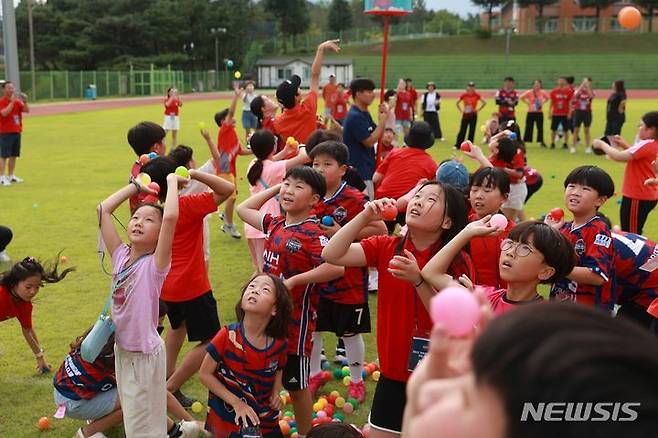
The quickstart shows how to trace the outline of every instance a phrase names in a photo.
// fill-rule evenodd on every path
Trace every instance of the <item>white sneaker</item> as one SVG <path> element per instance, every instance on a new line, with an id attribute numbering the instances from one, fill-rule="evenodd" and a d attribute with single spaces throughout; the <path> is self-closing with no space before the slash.
<path id="1" fill-rule="evenodd" d="M 443 138 L 442 136 L 439 140 L 439 141 L 444 142 L 445 140 L 444 136 Z"/>
<path id="2" fill-rule="evenodd" d="M 230 224 L 230 225 L 225 223 L 222 227 L 223 232 L 228 234 L 232 237 L 237 239 L 241 238 L 241 234 L 236 229 L 234 224 Z"/>
<path id="3" fill-rule="evenodd" d="M 1 177 L 0 178 L 0 186 L 10 186 L 11 184 L 11 183 L 8 177 L 3 176 Z"/>
<path id="4" fill-rule="evenodd" d="M 586 155 L 587 154 L 591 154 L 592 153 L 592 149 L 591 147 L 587 147 L 585 150 Z"/>
<path id="5" fill-rule="evenodd" d="M 576 152 L 576 148 L 574 147 L 570 147 L 570 153 L 575 154 Z"/>
<path id="6" fill-rule="evenodd" d="M 198 438 L 201 431 L 199 424 L 195 421 L 186 421 L 184 420 L 179 423 L 180 429 L 182 433 L 181 438 L 185 438 L 189 437 Z"/>
<path id="7" fill-rule="evenodd" d="M 1 251 L 0 252 L 0 262 L 10 262 L 11 260 L 11 259 L 8 255 L 5 250 Z"/>
<path id="8" fill-rule="evenodd" d="M 10 175 L 8 178 L 11 183 L 21 183 L 25 181 L 23 179 L 18 177 L 15 175 Z"/>

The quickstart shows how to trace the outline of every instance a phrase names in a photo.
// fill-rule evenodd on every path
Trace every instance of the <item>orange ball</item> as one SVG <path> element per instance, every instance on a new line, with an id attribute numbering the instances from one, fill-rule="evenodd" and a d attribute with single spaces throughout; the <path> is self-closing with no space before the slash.
<path id="1" fill-rule="evenodd" d="M 38 421 L 38 428 L 41 430 L 45 430 L 49 429 L 50 425 L 49 420 L 47 417 L 41 417 Z"/>
<path id="2" fill-rule="evenodd" d="M 621 9 L 618 14 L 618 20 L 621 26 L 626 29 L 631 30 L 638 28 L 640 26 L 642 18 L 640 11 L 636 7 L 628 6 Z"/>

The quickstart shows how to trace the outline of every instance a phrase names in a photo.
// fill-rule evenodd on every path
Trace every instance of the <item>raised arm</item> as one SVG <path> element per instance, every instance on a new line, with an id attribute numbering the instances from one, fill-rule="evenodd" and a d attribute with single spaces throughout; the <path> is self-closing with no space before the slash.
<path id="1" fill-rule="evenodd" d="M 322 263 L 322 264 L 308 271 L 296 275 L 289 278 L 284 281 L 289 290 L 297 286 L 316 283 L 323 283 L 343 277 L 345 270 L 343 266 L 337 266 L 327 263 Z"/>
<path id="2" fill-rule="evenodd" d="M 2 117 L 7 117 L 9 114 L 13 109 L 15 102 L 16 98 L 13 94 L 8 105 L 4 108 L 0 110 L 0 115 L 2 115 Z"/>
<path id="3" fill-rule="evenodd" d="M 190 179 L 196 180 L 208 186 L 213 192 L 214 199 L 217 205 L 221 204 L 223 202 L 234 192 L 235 188 L 234 184 L 216 175 L 200 171 L 193 169 L 189 170 Z"/>
<path id="4" fill-rule="evenodd" d="M 338 44 L 340 40 L 329 40 L 324 42 L 319 45 L 316 51 L 315 57 L 311 67 L 310 91 L 318 93 L 319 89 L 319 82 L 321 71 L 322 64 L 324 56 L 324 52 L 326 49 L 330 49 L 337 53 L 341 50 Z"/>
<path id="5" fill-rule="evenodd" d="M 388 112 L 387 108 L 385 104 L 381 104 L 378 109 L 378 124 L 376 128 L 370 135 L 370 136 L 363 140 L 362 144 L 367 147 L 374 147 L 375 144 L 383 134 L 388 116 Z"/>
<path id="6" fill-rule="evenodd" d="M 111 195 L 97 206 L 97 212 L 101 236 L 106 247 L 111 255 L 123 243 L 114 225 L 112 218 L 112 214 L 121 204 L 132 196 L 139 194 L 142 191 L 152 192 L 136 180 Z"/>
<path id="7" fill-rule="evenodd" d="M 473 159 L 478 162 L 479 162 L 482 167 L 494 167 L 489 160 L 484 154 L 479 146 L 472 144 L 470 151 L 463 151 L 464 155 L 468 156 L 468 157 Z"/>
<path id="8" fill-rule="evenodd" d="M 210 151 L 211 157 L 216 167 L 219 168 L 220 166 L 220 156 L 219 151 L 217 147 L 212 140 L 209 133 L 208 129 L 201 130 L 201 136 L 205 139 Z"/>
<path id="9" fill-rule="evenodd" d="M 236 111 L 237 103 L 242 93 L 242 91 L 239 86 L 240 85 L 236 83 L 234 87 L 234 94 L 229 111 L 229 112 L 226 118 L 226 122 L 228 123 L 232 123 L 234 119 L 235 111 Z"/>
<path id="10" fill-rule="evenodd" d="M 609 145 L 603 141 L 599 139 L 595 139 L 592 144 L 593 149 L 598 149 L 602 151 L 610 158 L 615 161 L 621 162 L 625 162 L 630 161 L 633 157 L 631 153 L 626 150 L 620 150 Z"/>
<path id="11" fill-rule="evenodd" d="M 158 239 L 158 243 L 155 250 L 154 255 L 156 267 L 161 270 L 165 269 L 170 264 L 172 248 L 174 237 L 175 229 L 179 214 L 179 209 L 178 188 L 179 182 L 185 183 L 189 180 L 170 173 L 166 178 L 167 184 L 167 193 L 165 201 L 162 222 Z"/>
<path id="12" fill-rule="evenodd" d="M 237 206 L 237 215 L 245 222 L 257 229 L 263 231 L 262 222 L 265 215 L 259 209 L 271 198 L 278 194 L 282 184 L 278 184 L 249 197 Z"/>

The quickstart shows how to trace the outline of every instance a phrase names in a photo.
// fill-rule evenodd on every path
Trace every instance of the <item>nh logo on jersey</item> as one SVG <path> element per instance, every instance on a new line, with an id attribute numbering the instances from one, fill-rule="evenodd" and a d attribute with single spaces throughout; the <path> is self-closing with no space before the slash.
<path id="1" fill-rule="evenodd" d="M 302 248 L 302 244 L 299 240 L 295 238 L 291 238 L 286 242 L 285 246 L 286 250 L 292 254 L 296 253 L 297 252 Z"/>
<path id="2" fill-rule="evenodd" d="M 279 259 L 279 255 L 276 253 L 272 251 L 265 250 L 263 256 L 264 254 L 264 259 L 268 264 L 273 265 L 278 265 Z"/>
<path id="3" fill-rule="evenodd" d="M 324 247 L 328 244 L 329 240 L 326 236 L 322 235 L 320 237 L 319 235 L 319 240 L 322 247 Z"/>
<path id="4" fill-rule="evenodd" d="M 603 234 L 597 234 L 595 238 L 595 245 L 602 246 L 606 247 L 604 248 L 609 248 L 612 242 L 612 238 Z"/>

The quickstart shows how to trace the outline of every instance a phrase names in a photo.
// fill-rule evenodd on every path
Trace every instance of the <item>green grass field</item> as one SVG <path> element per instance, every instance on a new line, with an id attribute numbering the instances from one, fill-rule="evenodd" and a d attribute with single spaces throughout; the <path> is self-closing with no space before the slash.
<path id="1" fill-rule="evenodd" d="M 68 258 L 67 266 L 75 265 L 78 269 L 61 283 L 44 287 L 34 301 L 34 325 L 49 362 L 56 370 L 68 351 L 68 344 L 94 322 L 108 292 L 111 279 L 102 272 L 96 253 L 97 231 L 95 207 L 98 202 L 124 184 L 134 157 L 125 139 L 126 130 L 140 120 L 162 121 L 162 112 L 160 105 L 32 118 L 26 117 L 22 156 L 16 172 L 27 181 L 20 185 L 0 188 L 0 224 L 10 226 L 16 235 L 8 250 L 15 261 L 29 255 L 45 259 L 51 258 L 61 250 Z M 0 437 L 72 436 L 81 423 L 70 420 L 51 420 L 52 431 L 39 433 L 36 424 L 39 417 L 52 415 L 55 410 L 51 376 L 35 376 L 35 359 L 23 339 L 18 322 L 13 320 L 0 323 Z M 234 321 L 233 307 L 241 286 L 250 276 L 252 269 L 245 241 L 232 239 L 219 231 L 219 220 L 214 220 L 212 230 L 210 275 L 222 323 Z M 562 205 L 562 180 L 577 165 L 595 163 L 610 172 L 620 189 L 624 166 L 601 157 L 579 153 L 574 156 L 563 150 L 544 150 L 533 144 L 528 146 L 528 159 L 545 177 L 544 187 L 529 203 L 526 210 L 528 217 L 537 217 L 551 208 Z M 181 142 L 195 147 L 197 163 L 202 163 L 210 155 L 196 128 L 198 121 L 211 123 L 214 112 L 227 106 L 228 101 L 216 102 L 187 102 L 182 112 Z M 437 143 L 430 151 L 437 160 L 450 157 L 458 125 L 458 116 L 453 105 L 446 102 L 440 118 L 447 142 Z M 629 102 L 624 137 L 633 140 L 640 115 L 658 107 L 658 101 L 639 100 Z M 595 122 L 592 129 L 594 136 L 602 135 L 604 120 L 604 101 L 597 99 L 594 106 Z M 207 393 L 195 377 L 184 388 L 185 392 L 205 401 Z M 369 402 L 347 418 L 361 427 L 367 419 Z M 653 212 L 644 233 L 655 240 L 658 236 L 658 213 Z M 618 222 L 618 197 L 614 197 L 602 209 L 614 222 Z M 376 359 L 375 334 L 366 337 L 368 362 Z M 239 176 L 244 176 L 250 157 L 239 157 Z M 239 178 L 240 200 L 245 199 L 248 189 L 246 179 Z M 371 296 L 371 305 L 374 328 L 376 298 Z M 327 336 L 327 352 L 333 352 L 333 339 Z M 124 207 L 116 216 L 127 221 L 127 211 Z M 113 437 L 124 436 L 119 428 L 107 434 Z M 368 382 L 368 396 L 372 396 L 375 384 Z M 325 388 L 331 390 L 338 387 L 335 382 Z M 493 111 L 489 105 L 484 114 Z"/>

